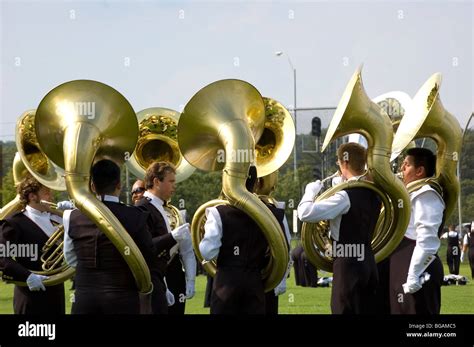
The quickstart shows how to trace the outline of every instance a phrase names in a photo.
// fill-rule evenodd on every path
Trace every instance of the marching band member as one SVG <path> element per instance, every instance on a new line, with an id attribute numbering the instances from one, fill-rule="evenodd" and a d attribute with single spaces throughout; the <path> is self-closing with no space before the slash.
<path id="1" fill-rule="evenodd" d="M 40 200 L 52 201 L 52 193 L 50 189 L 44 186 L 31 176 L 27 176 L 19 185 L 17 189 L 21 201 L 25 207 L 22 211 L 16 213 L 4 220 L 0 221 L 0 243 L 14 245 L 25 245 L 34 246 L 36 254 L 31 254 L 27 256 L 16 256 L 14 261 L 11 257 L 0 258 L 0 269 L 5 280 L 10 280 L 26 282 L 28 286 L 24 287 L 15 285 L 13 300 L 14 314 L 37 314 L 56 315 L 65 313 L 65 305 L 64 284 L 45 287 L 43 281 L 49 277 L 36 274 L 30 271 L 43 271 L 39 253 L 48 239 L 55 231 L 58 225 L 62 223 L 62 211 L 52 209 L 46 204 L 42 204 Z M 57 204 L 58 209 L 71 208 L 72 204 L 68 200 Z"/>
<path id="2" fill-rule="evenodd" d="M 392 314 L 439 314 L 441 303 L 441 287 L 443 276 L 443 267 L 437 254 L 440 244 L 438 232 L 442 222 L 445 204 L 437 190 L 427 184 L 410 194 L 411 206 L 411 215 L 409 224 L 404 238 L 390 257 L 390 305 Z M 410 148 L 407 152 L 401 168 L 403 173 L 403 182 L 407 186 L 410 182 L 435 175 L 436 157 L 430 150 L 423 148 Z M 430 275 L 429 279 L 424 275 L 425 271 Z"/>
<path id="3" fill-rule="evenodd" d="M 133 184 L 131 192 L 132 199 L 132 203 L 135 205 L 143 196 L 145 192 L 146 191 L 144 182 L 141 180 L 135 180 L 137 181 Z"/>
<path id="4" fill-rule="evenodd" d="M 65 232 L 64 249 L 64 254 L 67 263 L 76 268 L 75 283 L 76 291 L 71 314 L 130 314 L 147 313 L 151 312 L 151 307 L 144 307 L 140 312 L 140 297 L 133 274 L 121 254 L 105 234 L 100 231 L 96 224 L 79 210 L 65 212 L 64 221 Z M 121 189 L 120 176 L 120 168 L 113 162 L 109 160 L 99 160 L 92 168 L 92 189 L 107 207 L 117 218 L 132 238 L 140 250 L 151 272 L 158 266 L 151 238 L 147 228 L 147 215 L 135 207 L 125 205 L 119 201 L 119 197 Z"/>
<path id="5" fill-rule="evenodd" d="M 166 300 L 161 300 L 162 295 L 153 295 L 153 310 L 154 314 L 165 313 L 175 313 L 174 309 L 169 311 L 168 306 L 176 305 L 177 313 L 184 313 L 185 300 L 193 297 L 195 293 L 196 262 L 191 240 L 188 222 L 172 230 L 166 213 L 163 207 L 172 196 L 175 189 L 175 169 L 172 164 L 165 162 L 155 162 L 148 167 L 145 177 L 145 189 L 144 198 L 138 201 L 136 205 L 151 214 L 148 220 L 149 229 L 158 256 L 159 268 L 151 274 L 157 293 L 165 294 Z M 183 262 L 185 271 L 183 273 L 181 260 Z"/>
<path id="6" fill-rule="evenodd" d="M 373 304 L 378 278 L 375 260 L 371 245 L 372 236 L 380 211 L 381 203 L 376 193 L 366 188 L 351 188 L 340 191 L 328 198 L 317 202 L 312 202 L 322 188 L 322 183 L 318 180 L 307 185 L 302 199 L 298 207 L 298 218 L 304 222 L 316 222 L 329 219 L 331 236 L 333 240 L 333 254 L 334 258 L 333 269 L 333 284 L 331 300 L 331 309 L 333 314 L 349 314 L 370 313 L 374 312 Z M 364 147 L 355 143 L 347 143 L 340 146 L 337 151 L 338 163 L 343 180 L 357 180 L 365 171 L 367 153 Z M 342 248 L 344 252 L 337 252 L 337 248 Z M 350 249 L 359 251 L 355 252 L 344 251 Z"/>
<path id="7" fill-rule="evenodd" d="M 213 281 L 210 308 L 210 314 L 265 314 L 265 298 L 263 282 L 261 272 L 267 263 L 266 254 L 268 244 L 263 233 L 252 219 L 246 213 L 231 205 L 222 205 L 206 209 L 205 235 L 199 245 L 200 252 L 206 261 L 217 260 L 217 271 Z M 249 176 L 246 182 L 246 187 L 249 192 L 254 192 L 257 177 L 257 172 L 255 166 L 250 166 Z"/>
<path id="8" fill-rule="evenodd" d="M 455 225 L 449 225 L 449 230 L 440 237 L 440 239 L 447 239 L 448 245 L 446 252 L 446 258 L 450 274 L 459 275 L 460 259 L 461 255 L 460 238 L 460 233 L 455 230 Z"/>
<path id="9" fill-rule="evenodd" d="M 463 262 L 464 260 L 465 254 L 468 253 L 468 257 L 471 270 L 471 278 L 474 279 L 474 221 L 472 224 L 471 222 L 470 232 L 466 233 L 463 239 L 463 248 L 460 261 Z"/>

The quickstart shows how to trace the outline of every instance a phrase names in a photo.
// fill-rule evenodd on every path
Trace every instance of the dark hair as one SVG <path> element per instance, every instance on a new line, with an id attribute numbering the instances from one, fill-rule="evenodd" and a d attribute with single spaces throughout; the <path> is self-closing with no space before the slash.
<path id="1" fill-rule="evenodd" d="M 29 173 L 20 183 L 17 188 L 17 192 L 22 206 L 24 207 L 29 203 L 29 199 L 28 197 L 30 193 L 34 193 L 35 194 L 39 192 L 39 190 L 44 186 L 33 177 Z"/>
<path id="2" fill-rule="evenodd" d="M 176 173 L 176 169 L 171 163 L 167 162 L 154 162 L 147 168 L 144 180 L 146 189 L 151 189 L 153 186 L 153 182 L 156 177 L 159 181 L 163 181 L 165 177 L 168 172 Z"/>
<path id="3" fill-rule="evenodd" d="M 436 169 L 436 155 L 433 154 L 431 150 L 425 148 L 421 148 L 415 147 L 416 148 L 411 148 L 406 151 L 406 156 L 412 156 L 415 168 L 423 166 L 425 169 L 426 177 L 434 176 Z"/>
<path id="4" fill-rule="evenodd" d="M 107 159 L 104 159 L 99 161 L 94 164 L 91 171 L 92 179 L 92 183 L 94 184 L 95 192 L 100 195 L 115 193 L 114 192 L 117 186 L 120 182 L 120 169 L 118 165 L 112 161 Z"/>
<path id="5" fill-rule="evenodd" d="M 252 165 L 249 168 L 248 176 L 246 182 L 246 187 L 249 192 L 253 192 L 255 188 L 255 185 L 257 181 L 257 171 L 256 167 Z"/>
<path id="6" fill-rule="evenodd" d="M 337 152 L 337 156 L 340 161 L 346 161 L 349 165 L 356 173 L 361 174 L 364 172 L 367 159 L 367 151 L 361 144 L 351 142 L 343 144 L 338 148 Z"/>

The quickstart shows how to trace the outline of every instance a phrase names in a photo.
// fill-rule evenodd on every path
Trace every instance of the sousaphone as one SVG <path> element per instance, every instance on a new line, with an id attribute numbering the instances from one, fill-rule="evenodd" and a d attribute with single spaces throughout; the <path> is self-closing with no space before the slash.
<path id="1" fill-rule="evenodd" d="M 391 144 L 393 136 L 392 124 L 387 114 L 367 96 L 362 83 L 361 68 L 360 66 L 353 75 L 344 92 L 329 126 L 322 148 L 323 152 L 332 140 L 351 133 L 358 133 L 364 136 L 368 142 L 367 165 L 367 174 L 363 180 L 344 182 L 326 191 L 315 199 L 316 201 L 324 199 L 343 189 L 361 187 L 373 190 L 377 193 L 384 206 L 384 217 L 382 225 L 382 230 L 372 242 L 372 247 L 377 263 L 391 254 L 403 237 L 409 222 L 410 212 L 410 202 L 407 190 L 391 170 L 390 165 Z M 316 267 L 326 271 L 332 272 L 333 259 L 329 248 L 331 244 L 328 233 L 328 221 L 323 221 L 318 223 L 303 223 L 302 232 L 302 243 L 307 257 Z"/>
<path id="2" fill-rule="evenodd" d="M 253 86 L 246 82 L 238 80 L 222 80 L 210 84 L 196 93 L 186 105 L 180 119 L 178 126 L 178 141 L 180 149 L 188 162 L 195 167 L 205 171 L 212 171 L 223 170 L 222 187 L 223 199 L 220 203 L 228 203 L 247 213 L 256 223 L 263 232 L 270 246 L 271 260 L 263 275 L 265 291 L 269 291 L 279 284 L 285 273 L 288 262 L 288 249 L 285 238 L 275 217 L 262 201 L 255 195 L 248 192 L 245 186 L 249 168 L 255 158 L 254 150 L 256 141 L 260 138 L 264 130 L 265 120 L 265 106 L 261 95 Z M 216 201 L 211 201 L 201 206 L 196 213 L 192 222 L 192 235 L 194 249 L 198 259 L 202 261 L 202 257 L 199 251 L 200 236 L 203 232 L 202 227 L 203 212 L 207 206 L 215 206 Z M 208 262 L 204 267 L 210 275 L 215 275 L 215 266 Z"/>
<path id="3" fill-rule="evenodd" d="M 457 165 L 462 147 L 462 130 L 457 119 L 444 108 L 439 97 L 439 90 L 441 83 L 441 74 L 435 73 L 426 81 L 416 94 L 410 107 L 400 123 L 392 145 L 392 160 L 398 157 L 411 141 L 421 138 L 432 138 L 438 146 L 437 153 L 436 172 L 435 176 L 411 182 L 407 187 L 410 193 L 419 189 L 426 184 L 432 184 L 442 194 L 446 207 L 443 218 L 443 225 L 455 208 L 460 190 L 460 184 L 456 174 Z"/>
<path id="4" fill-rule="evenodd" d="M 90 190 L 90 170 L 95 161 L 106 158 L 121 164 L 133 153 L 138 137 L 138 125 L 134 110 L 126 98 L 113 88 L 100 82 L 88 80 L 75 80 L 60 85 L 52 90 L 43 98 L 36 112 L 35 127 L 40 148 L 55 164 L 65 170 L 65 179 L 68 192 L 77 207 L 88 217 L 95 222 L 100 230 L 110 239 L 132 271 L 139 291 L 143 293 L 149 292 L 152 288 L 150 273 L 147 265 L 140 251 L 130 236 L 115 216 L 105 205 L 94 196 Z"/>

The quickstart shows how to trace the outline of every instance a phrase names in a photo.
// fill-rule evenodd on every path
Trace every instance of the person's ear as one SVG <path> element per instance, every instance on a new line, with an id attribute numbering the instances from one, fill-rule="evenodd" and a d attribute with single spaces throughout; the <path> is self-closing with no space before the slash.
<path id="1" fill-rule="evenodd" d="M 93 182 L 91 182 L 91 186 L 90 184 L 92 192 L 95 194 L 96 194 L 96 191 L 95 186 Z"/>
<path id="2" fill-rule="evenodd" d="M 421 178 L 426 176 L 426 171 L 424 166 L 419 166 L 419 167 L 415 169 L 415 173 L 416 177 L 420 177 Z"/>

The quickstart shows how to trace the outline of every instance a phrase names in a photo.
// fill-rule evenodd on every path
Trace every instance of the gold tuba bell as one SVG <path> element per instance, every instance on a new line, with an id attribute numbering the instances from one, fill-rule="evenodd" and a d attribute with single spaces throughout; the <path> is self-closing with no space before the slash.
<path id="1" fill-rule="evenodd" d="M 106 158 L 113 160 L 117 163 L 123 163 L 133 152 L 138 136 L 138 124 L 132 107 L 124 96 L 110 86 L 92 80 L 75 80 L 60 85 L 49 92 L 42 100 L 37 110 L 35 120 L 36 133 L 40 147 L 54 163 L 65 170 L 65 178 L 67 189 L 77 208 L 97 224 L 98 228 L 110 239 L 131 269 L 140 292 L 149 292 L 152 288 L 150 273 L 147 265 L 139 249 L 118 220 L 103 203 L 98 200 L 90 191 L 90 169 L 95 160 Z"/>
<path id="2" fill-rule="evenodd" d="M 177 139 L 177 129 L 180 113 L 171 109 L 154 107 L 145 109 L 137 113 L 137 117 L 139 125 L 139 135 L 135 151 L 126 164 L 129 169 L 136 177 L 143 178 L 148 167 L 151 163 L 158 161 L 164 161 L 174 164 L 176 171 L 176 182 L 182 182 L 191 176 L 195 170 L 193 166 L 189 164 L 180 152 Z M 176 207 L 170 204 L 165 204 L 164 209 L 168 218 L 171 230 L 185 223 L 185 221 Z"/>
<path id="3" fill-rule="evenodd" d="M 462 130 L 457 119 L 444 108 L 439 97 L 439 90 L 441 83 L 441 75 L 437 73 L 431 76 L 423 85 L 416 94 L 410 107 L 400 123 L 392 145 L 392 160 L 396 158 L 408 145 L 412 141 L 419 138 L 430 138 L 434 140 L 438 147 L 437 153 L 436 176 L 415 181 L 408 184 L 407 188 L 410 193 L 420 189 L 423 185 L 428 184 L 439 186 L 439 190 L 442 194 L 446 206 L 441 227 L 454 210 L 460 190 L 460 184 L 456 174 L 456 169 L 462 147 Z"/>
<path id="4" fill-rule="evenodd" d="M 264 130 L 265 118 L 265 106 L 261 95 L 252 85 L 243 81 L 230 79 L 214 82 L 198 91 L 185 106 L 178 125 L 179 146 L 187 161 L 201 170 L 210 171 L 222 170 L 223 174 L 222 180 L 223 184 L 222 189 L 225 200 L 211 201 L 203 205 L 196 211 L 192 223 L 191 231 L 195 253 L 199 260 L 203 260 L 202 256 L 199 251 L 199 242 L 202 237 L 204 212 L 205 208 L 221 203 L 228 203 L 247 213 L 256 223 L 263 232 L 270 246 L 271 260 L 263 275 L 265 291 L 271 290 L 280 282 L 284 275 L 288 261 L 288 250 L 285 238 L 276 219 L 268 208 L 255 195 L 248 192 L 245 186 L 249 168 L 253 160 L 256 139 L 260 138 Z M 212 277 L 215 273 L 215 265 L 208 263 L 203 266 Z M 275 171 L 270 167 L 270 172 Z"/>
<path id="5" fill-rule="evenodd" d="M 372 244 L 376 261 L 379 262 L 388 256 L 397 247 L 403 236 L 409 222 L 410 210 L 410 202 L 407 190 L 391 170 L 390 165 L 391 144 L 393 136 L 391 121 L 387 114 L 376 104 L 369 99 L 364 89 L 361 74 L 360 66 L 353 75 L 344 92 L 329 126 L 323 145 L 322 152 L 334 138 L 351 133 L 358 133 L 364 136 L 368 142 L 368 167 L 367 176 L 372 177 L 373 182 L 359 180 L 342 183 L 324 192 L 315 200 L 320 200 L 328 197 L 343 189 L 357 187 L 363 187 L 373 190 L 379 195 L 384 207 L 384 219 L 378 239 L 373 239 Z M 327 235 L 328 229 L 327 220 L 317 223 L 303 223 L 302 230 L 302 243 L 308 259 L 318 268 L 332 273 L 333 258 L 328 255 L 327 251 L 331 244 Z"/>
<path id="6" fill-rule="evenodd" d="M 133 154 L 126 164 L 129 169 L 136 177 L 143 178 L 146 170 L 150 164 L 156 161 L 164 161 L 172 163 L 176 169 L 176 181 L 181 182 L 188 178 L 196 169 L 186 161 L 179 149 L 177 138 L 177 130 L 180 113 L 171 109 L 154 107 L 145 109 L 137 113 L 137 117 L 139 125 L 139 136 L 135 150 Z"/>

